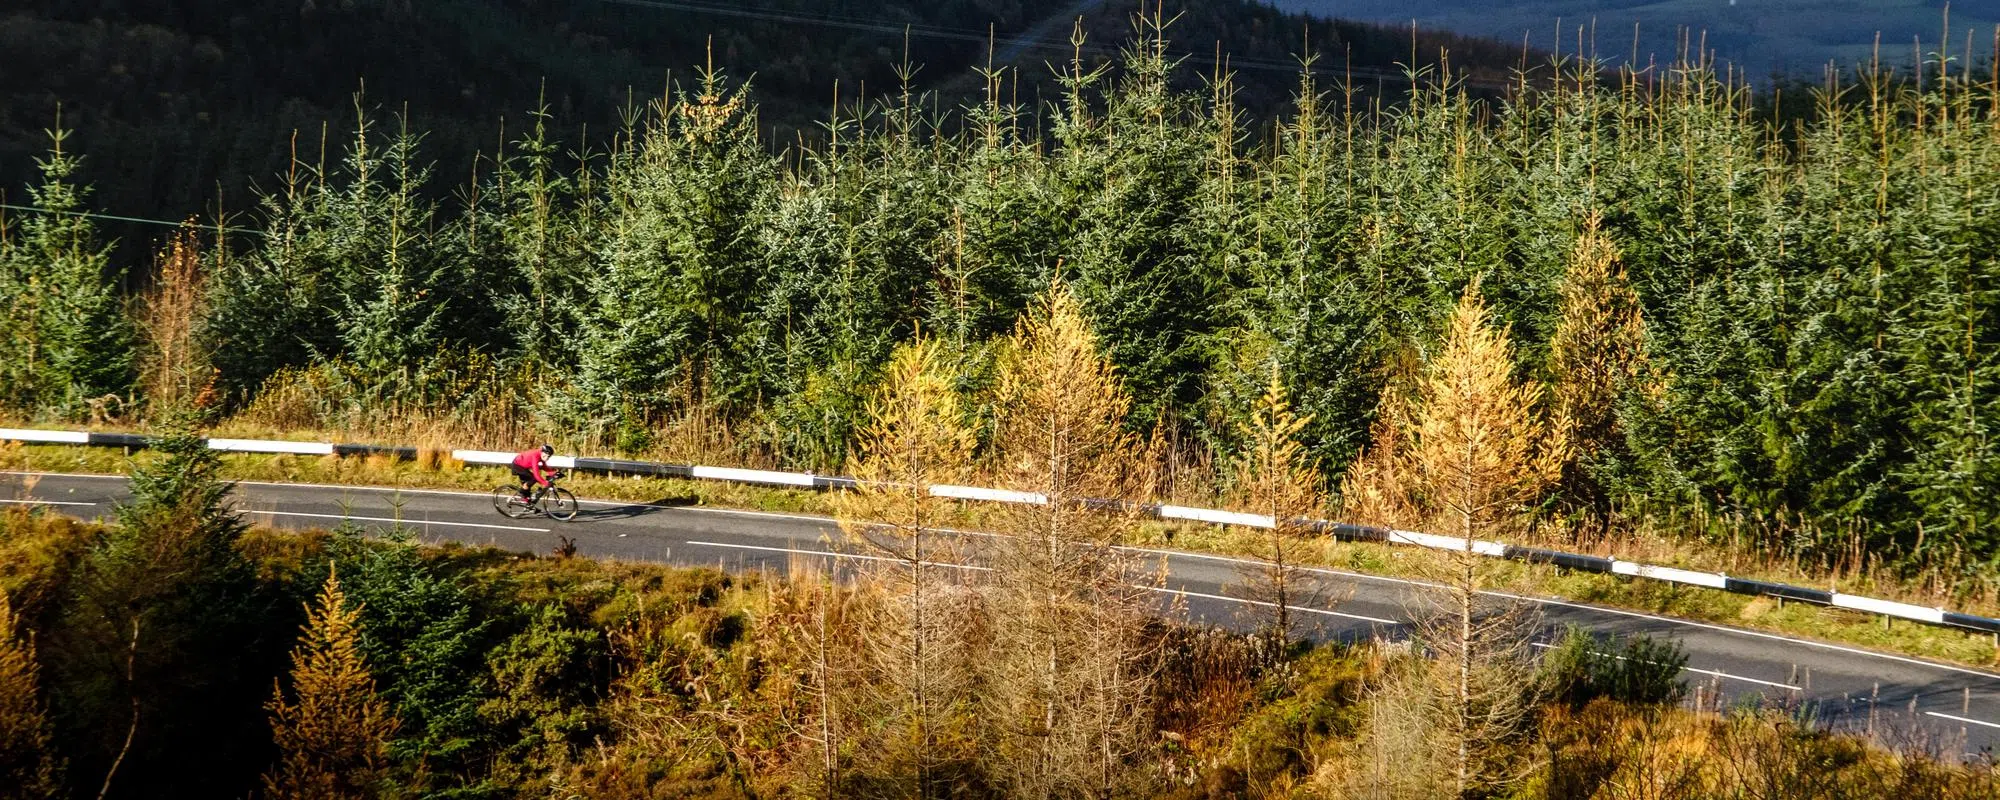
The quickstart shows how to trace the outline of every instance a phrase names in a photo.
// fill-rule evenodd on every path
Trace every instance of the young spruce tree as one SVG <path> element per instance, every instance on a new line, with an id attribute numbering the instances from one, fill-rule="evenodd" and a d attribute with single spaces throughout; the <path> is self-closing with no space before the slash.
<path id="1" fill-rule="evenodd" d="M 599 434 L 636 431 L 677 405 L 705 404 L 726 409 L 754 397 L 754 378 L 741 359 L 746 318 L 760 289 L 756 228 L 767 213 L 776 173 L 773 159 L 758 142 L 758 122 L 746 88 L 731 90 L 720 71 L 705 69 L 697 89 L 657 103 L 644 130 L 628 133 L 626 144 L 613 154 L 605 181 L 607 232 L 588 284 L 589 301 L 567 414 L 576 425 L 600 426 Z"/>
<path id="2" fill-rule="evenodd" d="M 43 182 L 28 192 L 36 210 L 20 221 L 11 249 L 13 300 L 28 309 L 17 319 L 27 327 L 10 330 L 8 361 L 16 366 L 0 373 L 13 383 L 1 387 L 21 410 L 74 418 L 108 395 L 121 399 L 133 381 L 133 332 L 118 285 L 120 276 L 110 261 L 110 246 L 99 241 L 94 225 L 83 215 L 88 188 L 73 182 L 81 160 L 63 149 L 70 132 L 59 127 L 51 132 L 52 148 L 49 157 L 38 162 Z"/>
<path id="3" fill-rule="evenodd" d="M 255 681 L 244 680 L 266 651 L 249 622 L 257 599 L 252 572 L 236 547 L 245 525 L 228 505 L 229 484 L 220 479 L 221 461 L 185 418 L 176 418 L 152 443 L 159 457 L 133 469 L 133 502 L 118 509 L 118 522 L 93 546 L 79 568 L 74 590 L 48 640 L 52 701 L 59 740 L 67 744 L 73 778 L 109 797 L 240 794 L 246 761 L 262 756 L 249 750 L 258 721 Z"/>

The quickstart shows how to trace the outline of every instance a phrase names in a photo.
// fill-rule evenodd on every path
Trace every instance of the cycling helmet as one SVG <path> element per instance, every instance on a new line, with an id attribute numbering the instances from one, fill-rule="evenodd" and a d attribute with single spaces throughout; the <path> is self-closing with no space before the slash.
<path id="1" fill-rule="evenodd" d="M 545 443 L 540 446 L 540 452 L 546 456 L 551 455 L 555 452 L 553 446 Z"/>

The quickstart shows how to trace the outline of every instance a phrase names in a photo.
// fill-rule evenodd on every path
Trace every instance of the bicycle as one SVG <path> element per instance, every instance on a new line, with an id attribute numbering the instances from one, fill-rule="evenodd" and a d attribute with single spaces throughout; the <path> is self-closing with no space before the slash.
<path id="1" fill-rule="evenodd" d="M 492 497 L 495 510 L 508 518 L 517 519 L 538 515 L 564 522 L 570 521 L 578 514 L 579 505 L 574 495 L 567 490 L 553 485 L 555 481 L 564 477 L 565 473 L 557 472 L 549 475 L 550 486 L 537 488 L 529 499 L 520 498 L 518 485 L 504 484 L 494 488 Z"/>

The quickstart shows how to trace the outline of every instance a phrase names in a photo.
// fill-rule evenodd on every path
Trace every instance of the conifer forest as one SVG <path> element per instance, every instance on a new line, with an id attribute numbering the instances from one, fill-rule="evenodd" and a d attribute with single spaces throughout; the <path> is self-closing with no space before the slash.
<path id="1" fill-rule="evenodd" d="M 1052 58 L 1039 101 L 1021 97 L 1017 67 L 976 71 L 967 103 L 897 86 L 827 109 L 817 131 L 782 141 L 761 122 L 757 81 L 713 59 L 632 107 L 605 139 L 565 140 L 551 107 L 508 108 L 496 142 L 471 163 L 442 163 L 407 113 L 356 93 L 348 118 L 288 134 L 289 165 L 262 180 L 257 206 L 217 219 L 198 208 L 139 265 L 117 261 L 60 118 L 0 228 L 0 421 L 157 434 L 156 453 L 132 461 L 134 503 L 104 523 L 0 506 L 0 797 L 1454 797 L 1587 798 L 1994 797 L 1995 770 L 1821 731 L 1784 710 L 1689 711 L 1673 643 L 1576 632 L 1534 659 L 1467 555 L 1443 564 L 1437 615 L 1412 628 L 1420 645 L 1300 643 L 1285 616 L 1246 635 L 1160 620 L 1112 550 L 1137 522 L 1065 510 L 1086 498 L 1150 499 L 1542 543 L 1599 545 L 1644 536 L 1818 574 L 1858 570 L 1983 609 L 2000 593 L 2000 35 L 1966 39 L 1805 84 L 1755 85 L 1699 59 L 1640 71 L 1557 55 L 1474 86 L 1447 54 L 1412 69 L 1405 96 L 1358 91 L 1326 54 L 1306 60 L 1282 114 L 1242 111 L 1235 75 L 1170 55 L 1171 24 L 1150 16 L 1118 56 Z M 517 450 L 548 440 L 564 453 L 804 470 L 882 481 L 828 500 L 850 543 L 879 557 L 853 581 L 530 556 L 333 531 L 281 535 L 229 512 L 223 462 L 197 438 L 210 426 L 284 437 Z M 932 532 L 962 510 L 911 487 L 940 482 L 1040 492 L 1050 501 L 979 517 L 1001 540 L 980 583 L 929 567 L 952 547 Z M 1273 564 L 1256 582 L 1280 614 L 1304 597 L 1286 550 L 1312 534 L 1281 524 L 1257 550 Z"/>

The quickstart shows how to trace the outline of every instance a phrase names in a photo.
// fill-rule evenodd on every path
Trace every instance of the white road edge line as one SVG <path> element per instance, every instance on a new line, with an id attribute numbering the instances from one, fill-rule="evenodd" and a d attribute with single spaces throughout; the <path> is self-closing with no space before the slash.
<path id="1" fill-rule="evenodd" d="M 72 506 L 94 506 L 98 503 L 86 502 L 60 501 L 40 500 L 0 499 L 0 504 L 33 505 Z"/>
<path id="2" fill-rule="evenodd" d="M 824 550 L 801 549 L 731 544 L 694 540 L 683 540 L 690 545 L 723 548 L 792 553 L 827 557 L 879 561 L 902 561 L 897 559 Z M 992 568 L 936 562 L 925 562 L 925 566 L 932 566 L 972 571 L 991 571 Z"/>
<path id="3" fill-rule="evenodd" d="M 1887 660 L 1909 665 L 1931 668 L 2000 681 L 2000 674 L 1935 662 L 1760 631 L 1732 627 L 1601 606 L 1498 592 L 1482 592 L 1491 596 L 1604 613 L 1780 642 L 1786 642 L 1829 651 Z M 581 500 L 580 503 L 647 507 L 820 522 L 834 522 L 830 517 L 735 510 L 696 506 L 651 506 L 641 503 Z M 241 484 L 328 489 L 349 489 L 485 497 L 484 493 L 342 485 L 237 481 Z M 1309 571 L 1327 575 L 1421 587 L 1436 587 L 1434 583 L 1323 568 L 1304 568 Z M 1261 565 L 1259 561 L 1211 554 L 1138 547 L 1119 547 L 1123 550 L 1253 565 Z M 7 475 L 50 476 L 128 480 L 127 476 L 78 473 L 0 471 Z"/>
<path id="4" fill-rule="evenodd" d="M 1707 675 L 1721 678 L 1787 689 L 1796 692 L 1802 692 L 1803 688 L 1789 684 L 1768 681 L 1730 674 L 1718 671 L 1683 666 L 1682 671 Z M 1531 646 L 1546 649 L 1554 649 L 1556 645 L 1539 642 L 1530 642 Z M 1622 661 L 1627 660 L 1624 656 L 1608 653 L 1601 653 L 1593 651 L 1595 655 L 1606 656 Z"/>
<path id="5" fill-rule="evenodd" d="M 413 527 L 463 527 L 531 532 L 551 532 L 549 528 L 540 528 L 472 523 L 403 519 L 349 515 L 275 511 L 248 509 L 239 509 L 240 513 L 280 516 L 397 523 Z"/>
<path id="6" fill-rule="evenodd" d="M 1552 599 L 1528 597 L 1501 592 L 1481 592 L 1492 596 L 1650 620 L 1776 641 L 1793 643 L 1825 650 L 1893 661 L 1910 665 L 1932 668 L 1974 676 L 1991 680 L 2000 680 L 2000 674 L 1992 673 L 1930 661 L 1775 634 L 1613 608 Z"/>
<path id="7" fill-rule="evenodd" d="M 1926 711 L 1925 714 L 1931 716 L 1963 723 L 1968 723 L 1993 728 L 2000 729 L 2000 723 L 1996 723 L 1962 717 L 1953 715 L 1930 711 Z"/>

